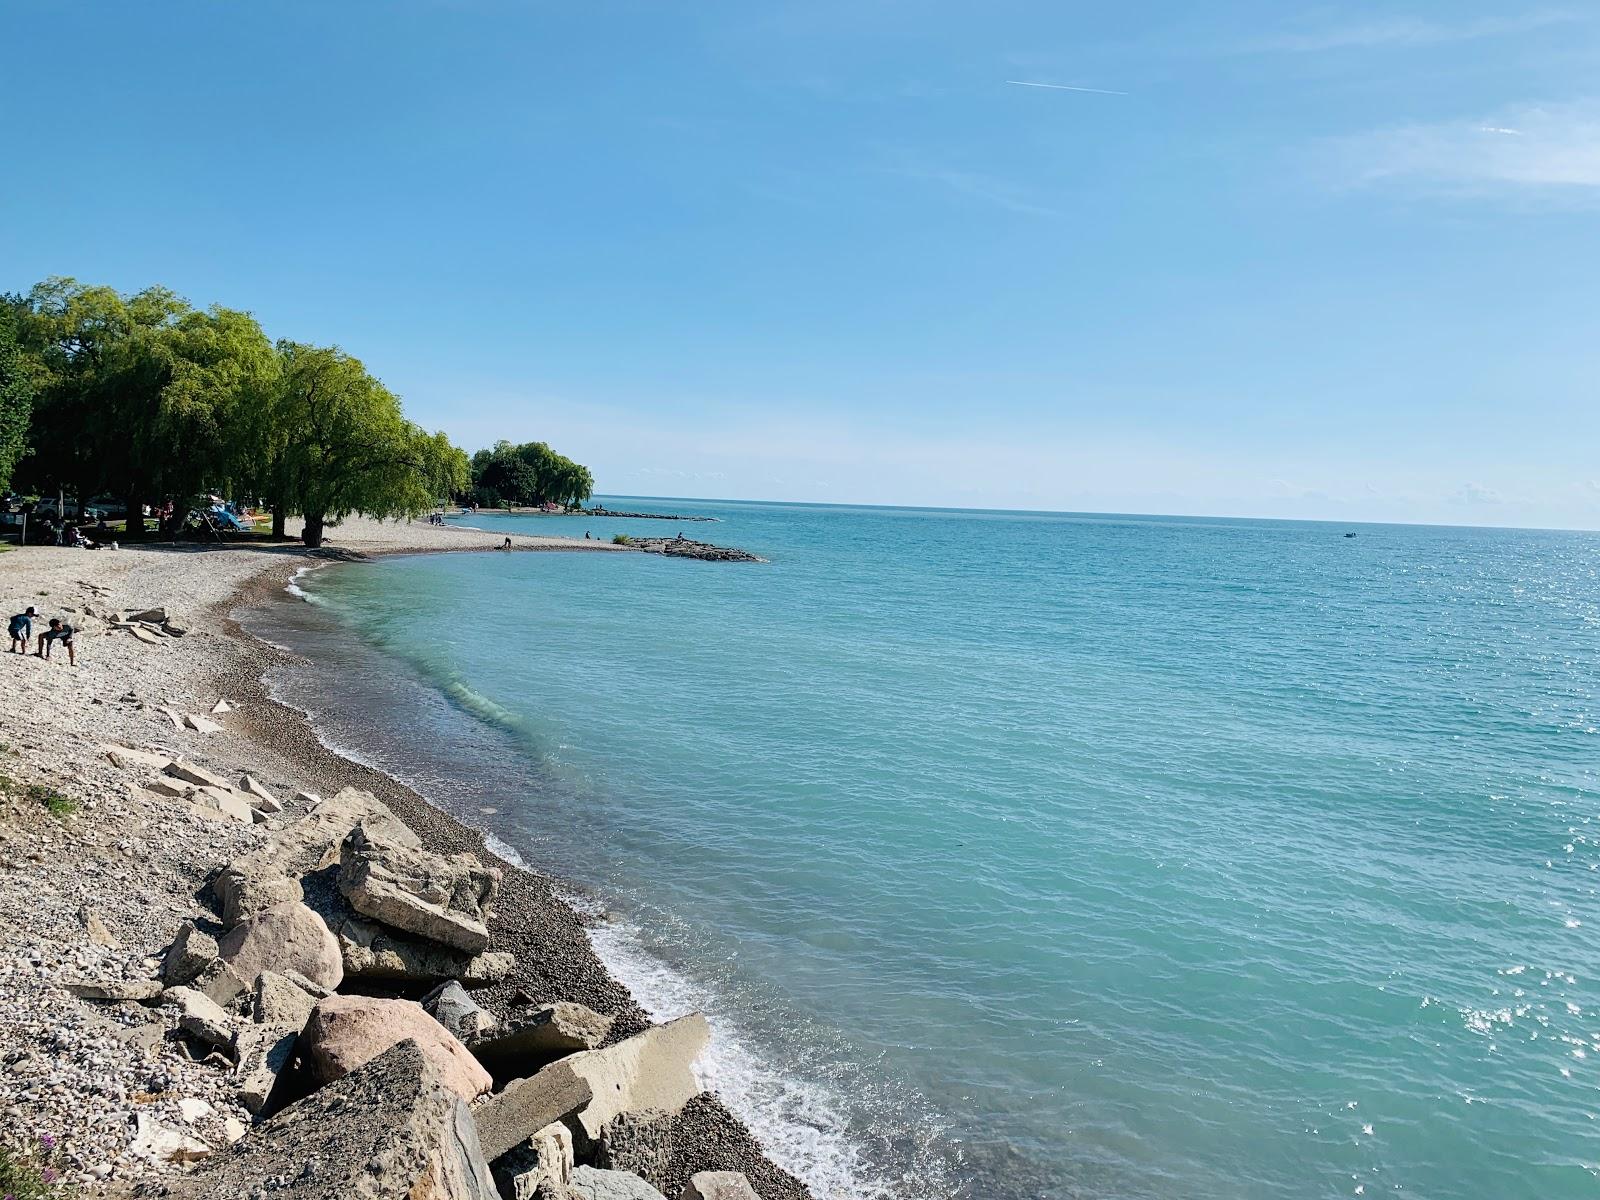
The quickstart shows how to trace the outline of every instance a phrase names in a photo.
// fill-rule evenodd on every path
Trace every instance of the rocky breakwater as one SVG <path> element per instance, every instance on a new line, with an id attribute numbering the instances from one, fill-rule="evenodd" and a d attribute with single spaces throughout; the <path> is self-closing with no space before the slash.
<path id="1" fill-rule="evenodd" d="M 198 1061 L 217 1070 L 255 1125 L 223 1148 L 179 1133 L 149 1153 L 153 1169 L 131 1194 L 189 1200 L 214 1197 L 431 1200 L 803 1200 L 806 1188 L 761 1156 L 749 1134 L 700 1088 L 692 1067 L 711 1037 L 705 1018 L 694 1013 L 658 1026 L 640 1020 L 636 1009 L 603 1014 L 575 1001 L 519 995 L 496 1011 L 485 1003 L 517 964 L 492 934 L 503 874 L 471 854 L 434 853 L 374 795 L 347 787 L 265 838 L 215 871 L 210 884 L 219 919 L 184 923 L 160 962 L 159 977 L 83 983 L 78 994 L 89 1000 L 143 1007 Z"/>
<path id="2" fill-rule="evenodd" d="M 622 544 L 642 552 L 707 561 L 740 562 L 766 562 L 760 557 L 742 549 L 724 547 L 683 538 L 641 538 L 629 537 Z"/>

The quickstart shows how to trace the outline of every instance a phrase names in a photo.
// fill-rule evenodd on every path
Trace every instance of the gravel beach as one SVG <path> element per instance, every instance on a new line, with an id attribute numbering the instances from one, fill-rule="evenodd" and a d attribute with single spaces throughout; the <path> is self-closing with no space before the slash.
<path id="1" fill-rule="evenodd" d="M 379 797 L 433 852 L 470 854 L 505 873 L 489 930 L 492 950 L 515 953 L 516 965 L 502 981 L 473 993 L 478 1003 L 503 1020 L 533 1006 L 568 1000 L 614 1017 L 608 1045 L 648 1027 L 651 1020 L 595 957 L 581 919 L 560 899 L 550 878 L 507 864 L 485 849 L 482 837 L 387 776 L 328 751 L 299 713 L 268 698 L 261 672 L 288 655 L 243 633 L 231 614 L 280 590 L 297 569 L 319 562 L 401 553 L 496 550 L 503 536 L 428 524 L 352 519 L 337 527 L 320 552 L 293 546 L 207 547 L 158 545 L 98 551 L 33 546 L 0 554 L 0 591 L 7 615 L 36 607 L 35 635 L 57 615 L 75 627 L 76 667 L 58 645 L 49 660 L 10 654 L 0 664 L 0 1045 L 0 1144 L 19 1148 L 53 1140 L 52 1164 L 89 1195 L 124 1195 L 240 1139 L 252 1123 L 218 1054 L 198 1058 L 137 995 L 161 970 L 161 957 L 185 920 L 204 928 L 217 922 L 209 881 L 216 870 L 307 810 L 313 800 L 352 785 Z M 696 1170 L 743 1170 L 764 1200 L 807 1196 L 803 1186 L 767 1160 L 743 1124 L 707 1093 L 667 1121 L 669 1196 Z M 151 772 L 138 753 L 178 757 L 238 783 L 246 773 L 282 803 L 285 811 L 246 825 L 145 791 Z M 625 551 L 608 543 L 512 535 L 514 550 Z M 164 608 L 164 621 L 115 622 L 113 618 Z M 128 999 L 81 998 L 96 988 Z"/>

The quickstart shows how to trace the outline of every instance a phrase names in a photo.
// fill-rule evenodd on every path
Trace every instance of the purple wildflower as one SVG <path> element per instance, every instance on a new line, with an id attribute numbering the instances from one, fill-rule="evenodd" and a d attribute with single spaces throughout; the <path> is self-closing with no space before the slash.
<path id="1" fill-rule="evenodd" d="M 53 1168 L 45 1167 L 41 1172 L 41 1179 L 46 1185 L 55 1183 L 58 1178 L 58 1174 Z"/>
<path id="2" fill-rule="evenodd" d="M 47 1133 L 42 1133 L 39 1138 L 39 1143 L 42 1148 L 49 1150 L 55 1147 L 57 1140 L 54 1135 Z M 9 1196 L 5 1200 L 13 1200 Z"/>

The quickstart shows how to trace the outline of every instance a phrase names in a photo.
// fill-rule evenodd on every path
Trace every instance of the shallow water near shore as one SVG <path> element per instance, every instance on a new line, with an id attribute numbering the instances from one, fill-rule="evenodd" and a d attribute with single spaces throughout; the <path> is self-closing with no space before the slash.
<path id="1" fill-rule="evenodd" d="M 393 773 L 551 872 L 580 884 L 617 918 L 595 935 L 603 956 L 663 1016 L 702 1005 L 719 1027 L 710 1079 L 820 1196 L 1127 1197 L 1583 1197 L 1600 1187 L 1600 943 L 1596 942 L 1600 793 L 1600 535 L 1570 533 L 626 500 L 613 505 L 717 516 L 715 526 L 598 518 L 476 517 L 488 532 L 676 534 L 752 550 L 769 564 L 702 563 L 628 554 L 441 555 L 314 571 L 298 583 L 315 604 L 273 604 L 250 619 L 256 632 L 319 660 L 272 678 L 279 696 L 307 710 L 330 744 Z"/>

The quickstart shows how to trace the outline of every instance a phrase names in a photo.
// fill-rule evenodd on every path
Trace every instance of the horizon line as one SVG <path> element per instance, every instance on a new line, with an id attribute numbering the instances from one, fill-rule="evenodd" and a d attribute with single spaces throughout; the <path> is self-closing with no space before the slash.
<path id="1" fill-rule="evenodd" d="M 902 504 L 808 500 L 782 500 L 729 497 L 703 497 L 597 491 L 593 495 L 633 500 L 672 500 L 695 503 L 756 504 L 795 507 L 879 509 L 924 512 L 980 513 L 1037 516 L 1156 519 L 1180 521 L 1247 521 L 1289 524 L 1318 524 L 1347 526 L 1492 530 L 1496 531 L 1600 534 L 1600 526 L 1545 526 L 1491 525 L 1443 522 L 1330 518 L 1326 517 L 1267 517 L 1238 514 L 1194 514 L 1097 510 L 1066 510 Z"/>

